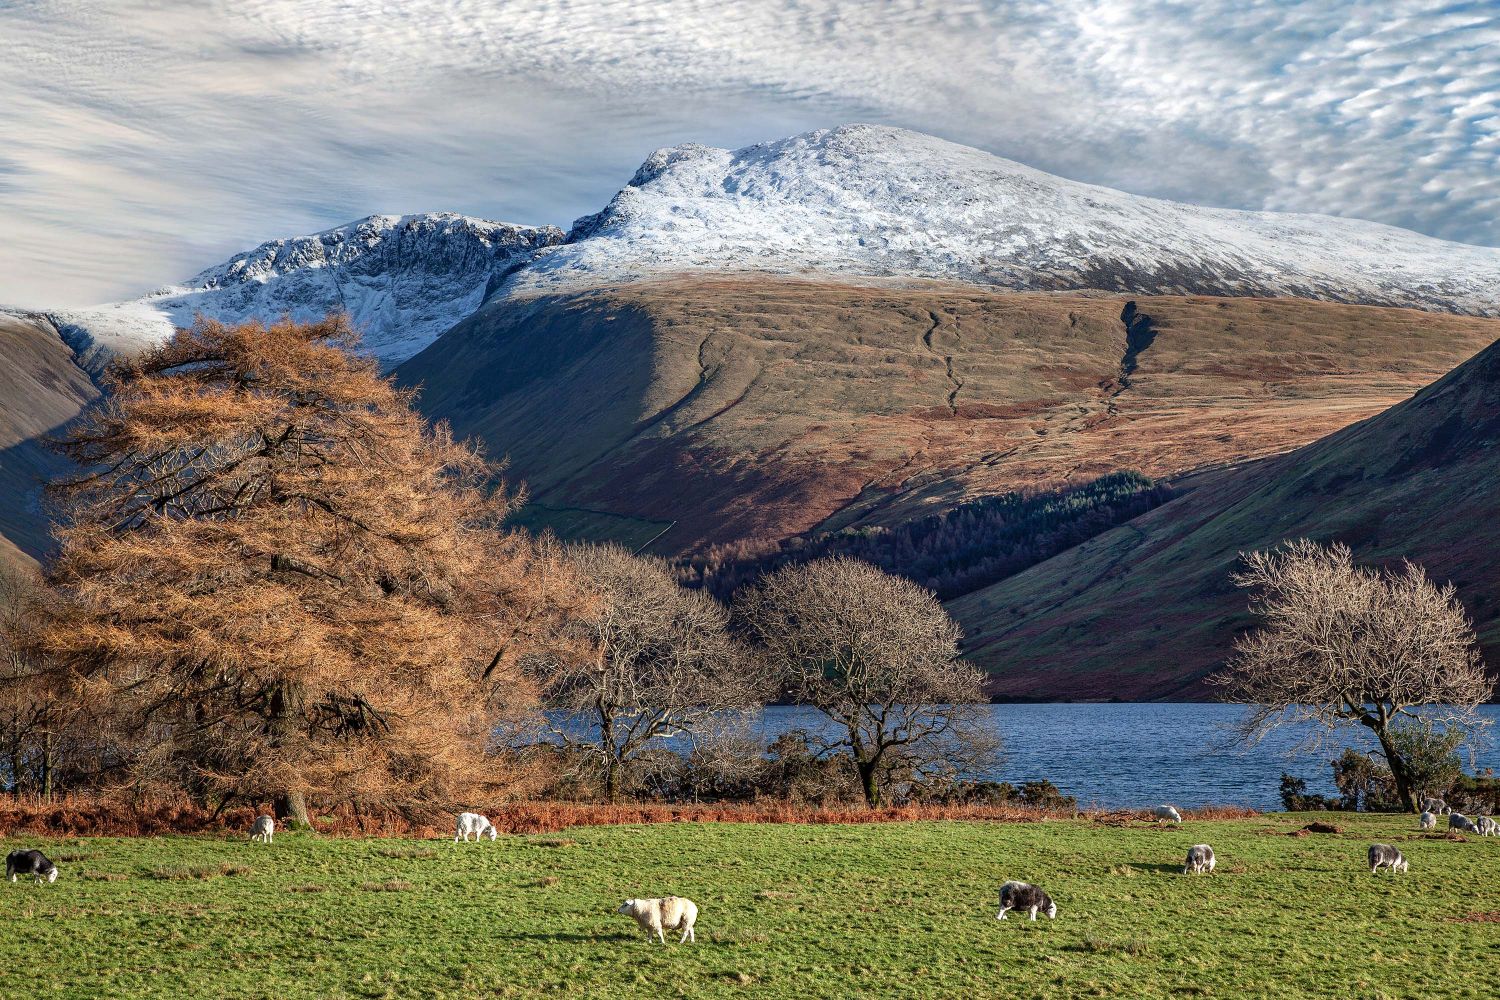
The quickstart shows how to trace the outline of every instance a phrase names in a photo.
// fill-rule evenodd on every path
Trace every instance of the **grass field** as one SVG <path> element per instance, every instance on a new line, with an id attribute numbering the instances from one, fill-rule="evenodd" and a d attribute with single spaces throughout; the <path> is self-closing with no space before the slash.
<path id="1" fill-rule="evenodd" d="M 465 845 L 445 841 L 343 840 L 281 834 L 272 846 L 204 837 L 113 839 L 9 838 L 9 849 L 37 845 L 63 869 L 54 885 L 0 884 L 7 932 L 0 939 L 0 996 L 6 998 L 253 997 L 1060 997 L 1073 996 L 1396 997 L 1466 994 L 1487 982 L 1500 953 L 1500 840 L 1451 841 L 1419 835 L 1410 816 L 1337 816 L 1346 833 L 1286 836 L 1314 817 L 1273 815 L 1248 820 L 1186 823 L 1180 830 L 1067 821 L 1009 824 L 923 822 L 852 826 L 715 824 L 603 827 Z M 697 945 L 647 946 L 615 908 L 626 896 L 689 895 L 701 905 Z M 994 920 L 996 888 L 1008 877 L 1036 881 L 1058 900 L 1057 921 Z M 1412 863 L 1407 876 L 1370 876 L 1363 857 L 1373 839 L 1398 843 Z M 1179 870 L 1188 845 L 1211 842 L 1220 857 L 1217 875 L 1186 877 Z"/>

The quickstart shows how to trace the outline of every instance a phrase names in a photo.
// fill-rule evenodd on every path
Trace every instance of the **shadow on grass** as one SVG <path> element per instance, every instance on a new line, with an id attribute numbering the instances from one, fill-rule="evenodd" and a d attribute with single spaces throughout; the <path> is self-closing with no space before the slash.
<path id="1" fill-rule="evenodd" d="M 1142 874 L 1174 874 L 1181 875 L 1183 866 L 1180 862 L 1175 864 L 1165 863 L 1133 861 L 1113 866 L 1110 870 L 1110 874 L 1121 877 L 1130 877 Z"/>
<path id="2" fill-rule="evenodd" d="M 645 942 L 644 935 L 632 934 L 623 932 L 591 934 L 568 932 L 509 932 L 492 935 L 496 940 L 504 940 L 548 942 L 602 942 L 616 940 Z M 675 941 L 669 932 L 669 940 Z"/>

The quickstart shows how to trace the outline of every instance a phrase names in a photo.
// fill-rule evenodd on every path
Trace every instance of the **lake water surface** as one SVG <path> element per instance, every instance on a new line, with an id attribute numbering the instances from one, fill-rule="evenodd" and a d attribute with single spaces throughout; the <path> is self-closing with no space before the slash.
<path id="1" fill-rule="evenodd" d="M 1289 731 L 1274 733 L 1256 747 L 1247 750 L 1235 743 L 1234 725 L 1249 712 L 1244 706 L 1194 703 L 1121 704 L 1006 704 L 989 706 L 1005 744 L 1005 760 L 989 777 L 1017 785 L 1029 780 L 1048 779 L 1084 806 L 1137 807 L 1167 801 L 1186 807 L 1210 804 L 1243 805 L 1265 810 L 1280 809 L 1279 780 L 1283 771 L 1307 780 L 1310 792 L 1336 795 L 1328 762 L 1343 750 L 1330 744 L 1317 754 L 1288 755 L 1300 737 Z M 768 706 L 758 721 L 757 730 L 769 739 L 789 729 L 818 730 L 824 718 L 814 710 L 798 706 Z M 1477 756 L 1477 767 L 1500 768 L 1500 754 L 1492 741 Z M 1343 745 L 1369 749 L 1374 745 L 1363 730 L 1342 734 Z M 1488 719 L 1500 721 L 1500 705 L 1480 709 Z"/>

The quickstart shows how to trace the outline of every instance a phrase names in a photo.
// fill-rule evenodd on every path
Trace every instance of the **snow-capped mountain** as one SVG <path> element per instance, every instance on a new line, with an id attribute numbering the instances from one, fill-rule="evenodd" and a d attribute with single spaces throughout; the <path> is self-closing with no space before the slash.
<path id="1" fill-rule="evenodd" d="M 365 336 L 365 349 L 390 368 L 415 355 L 500 289 L 513 297 L 561 292 L 676 273 L 758 271 L 813 276 L 941 279 L 1007 288 L 1286 296 L 1500 315 L 1500 249 L 1462 245 L 1358 220 L 1201 208 L 1068 181 L 971 148 L 897 128 L 850 124 L 732 151 L 691 144 L 656 151 L 602 212 L 578 220 L 567 235 L 555 227 L 523 227 L 446 213 L 368 218 L 313 235 L 270 241 L 177 285 L 126 302 L 46 314 L 88 366 L 162 340 L 199 313 L 225 321 L 318 317 L 333 309 L 347 311 Z"/>
<path id="2" fill-rule="evenodd" d="M 253 317 L 271 320 L 287 313 L 297 319 L 317 318 L 335 309 L 347 312 L 364 335 L 364 349 L 390 367 L 413 355 L 478 307 L 495 282 L 530 259 L 539 249 L 562 242 L 563 232 L 555 227 L 524 227 L 445 213 L 402 216 L 373 216 L 316 234 L 270 241 L 201 273 L 180 286 L 167 287 L 132 301 L 48 314 L 65 338 L 87 362 L 161 342 L 178 326 L 190 325 L 197 313 L 229 323 Z"/>
<path id="3" fill-rule="evenodd" d="M 1500 250 L 1446 242 L 1392 227 L 1340 218 L 1202 208 L 1069 181 L 972 148 L 896 128 L 850 124 L 732 151 L 689 144 L 655 152 L 602 212 L 576 221 L 565 246 L 549 251 L 510 280 L 506 291 L 523 294 L 610 283 L 670 272 L 724 270 L 933 278 L 1028 289 L 1098 289 L 1135 293 L 1201 293 L 1291 296 L 1485 314 L 1500 313 Z"/>

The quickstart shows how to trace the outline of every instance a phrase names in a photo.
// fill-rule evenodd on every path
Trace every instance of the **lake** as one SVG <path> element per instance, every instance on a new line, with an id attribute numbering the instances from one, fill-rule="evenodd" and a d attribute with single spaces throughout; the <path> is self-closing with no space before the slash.
<path id="1" fill-rule="evenodd" d="M 1342 745 L 1329 745 L 1317 753 L 1288 756 L 1300 735 L 1283 729 L 1249 750 L 1235 744 L 1233 726 L 1249 712 L 1244 706 L 1194 703 L 1058 704 L 1002 704 L 989 706 L 1005 744 L 1005 761 L 988 777 L 1016 784 L 1046 778 L 1086 807 L 1138 807 L 1168 801 L 1187 808 L 1208 804 L 1242 805 L 1264 810 L 1280 809 L 1279 778 L 1286 771 L 1306 780 L 1311 793 L 1336 795 L 1328 762 L 1346 746 L 1373 747 L 1364 730 L 1341 733 Z M 792 728 L 818 730 L 823 716 L 802 706 L 767 706 L 755 726 L 766 739 Z M 1500 755 L 1492 741 L 1476 757 L 1478 768 L 1500 768 Z M 1500 720 L 1500 706 L 1490 705 L 1480 709 L 1485 718 Z"/>

